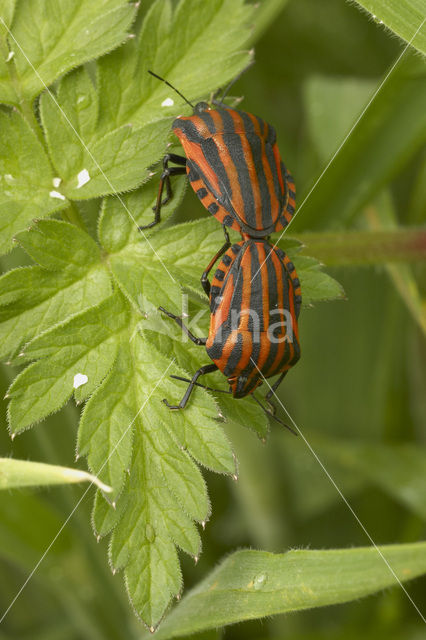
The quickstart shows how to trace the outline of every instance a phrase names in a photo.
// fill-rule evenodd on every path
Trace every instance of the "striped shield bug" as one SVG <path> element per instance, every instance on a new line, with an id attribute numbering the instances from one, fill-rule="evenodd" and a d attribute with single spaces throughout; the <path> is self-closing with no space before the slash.
<path id="1" fill-rule="evenodd" d="M 250 239 L 231 245 L 227 243 L 214 258 L 205 273 L 204 287 L 209 293 L 211 318 L 208 338 L 196 338 L 183 324 L 181 318 L 162 309 L 167 315 L 175 320 L 196 344 L 204 345 L 212 363 L 201 367 L 194 375 L 179 405 L 168 405 L 172 410 L 185 408 L 194 386 L 202 386 L 197 381 L 200 376 L 219 369 L 227 378 L 233 398 L 241 398 L 253 393 L 264 379 L 280 375 L 266 396 L 268 402 L 289 370 L 300 358 L 298 319 L 301 303 L 300 284 L 293 264 L 285 253 L 277 247 L 272 247 L 265 239 Z M 221 260 L 210 285 L 207 276 L 215 261 L 221 256 Z M 254 395 L 256 401 L 266 410 Z"/>
<path id="2" fill-rule="evenodd" d="M 273 127 L 257 116 L 231 108 L 213 99 L 214 109 L 207 102 L 199 102 L 194 106 L 174 87 L 167 81 L 150 71 L 151 75 L 163 81 L 181 96 L 193 109 L 193 115 L 176 117 L 171 128 L 182 144 L 186 156 L 169 153 L 165 155 L 153 222 L 141 229 L 154 226 L 161 220 L 161 207 L 172 198 L 171 176 L 186 173 L 192 187 L 203 204 L 222 224 L 251 237 L 262 238 L 282 229 L 289 223 L 295 211 L 295 187 L 293 179 L 282 161 L 276 140 L 276 133 Z M 165 187 L 167 196 L 162 199 Z"/>

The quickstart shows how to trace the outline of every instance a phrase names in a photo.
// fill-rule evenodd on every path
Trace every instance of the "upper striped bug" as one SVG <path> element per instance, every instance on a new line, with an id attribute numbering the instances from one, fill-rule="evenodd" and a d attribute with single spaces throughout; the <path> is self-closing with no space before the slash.
<path id="1" fill-rule="evenodd" d="M 296 364 L 300 357 L 298 329 L 298 319 L 301 303 L 300 284 L 293 264 L 283 251 L 270 245 L 265 239 L 250 239 L 231 245 L 227 244 L 217 253 L 204 274 L 204 289 L 209 293 L 211 314 L 208 338 L 196 338 L 183 323 L 181 318 L 162 309 L 168 316 L 176 321 L 194 343 L 205 346 L 207 353 L 213 362 L 200 368 L 194 375 L 179 405 L 172 405 L 164 401 L 172 409 L 181 409 L 185 407 L 195 386 L 202 386 L 197 381 L 200 376 L 219 369 L 227 378 L 230 388 L 229 392 L 236 398 L 241 398 L 253 393 L 264 379 L 281 374 L 265 397 L 274 411 L 266 411 L 274 417 L 275 409 L 269 401 L 290 368 Z M 208 275 L 219 256 L 221 260 L 210 285 Z M 254 395 L 256 401 L 266 410 Z"/>
<path id="2" fill-rule="evenodd" d="M 151 75 L 164 82 L 180 95 L 193 109 L 193 116 L 179 116 L 173 122 L 172 129 L 182 144 L 186 157 L 171 153 L 165 154 L 153 221 L 141 229 L 149 228 L 160 222 L 162 205 L 169 201 L 172 196 L 170 176 L 186 173 L 192 187 L 203 204 L 222 224 L 250 237 L 261 238 L 284 228 L 290 221 L 295 211 L 295 185 L 281 158 L 276 139 L 276 133 L 273 127 L 257 116 L 228 107 L 221 102 L 212 101 L 216 108 L 212 108 L 207 102 L 199 102 L 194 106 L 170 83 L 149 70 Z M 166 187 L 166 198 L 162 198 Z M 179 166 L 169 166 L 170 162 Z"/>

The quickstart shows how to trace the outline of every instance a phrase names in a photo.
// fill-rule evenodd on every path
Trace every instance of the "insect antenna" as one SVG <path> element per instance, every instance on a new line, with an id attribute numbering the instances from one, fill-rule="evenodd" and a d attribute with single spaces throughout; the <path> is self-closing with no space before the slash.
<path id="1" fill-rule="evenodd" d="M 181 97 L 185 100 L 185 102 L 189 105 L 194 109 L 195 108 L 193 104 L 175 87 L 169 82 L 152 71 L 148 69 L 148 73 L 157 79 L 163 82 L 172 89 Z"/>
<path id="2" fill-rule="evenodd" d="M 275 420 L 280 424 L 283 426 L 296 436 L 298 435 L 296 431 L 291 427 L 285 423 L 280 419 L 271 412 L 273 411 L 268 411 L 256 397 L 252 392 L 252 397 L 267 415 Z"/>

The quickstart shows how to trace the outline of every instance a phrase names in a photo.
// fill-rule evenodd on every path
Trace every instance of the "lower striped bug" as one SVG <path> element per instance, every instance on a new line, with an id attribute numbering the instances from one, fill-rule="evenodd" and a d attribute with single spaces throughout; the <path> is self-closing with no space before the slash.
<path id="1" fill-rule="evenodd" d="M 200 376 L 219 370 L 226 376 L 230 387 L 229 392 L 236 398 L 241 398 L 253 393 L 265 379 L 281 374 L 265 396 L 273 411 L 268 411 L 253 394 L 254 398 L 266 412 L 284 424 L 274 416 L 275 408 L 269 401 L 289 370 L 300 358 L 298 320 L 301 304 L 301 293 L 299 280 L 293 264 L 285 253 L 277 247 L 273 247 L 265 240 L 248 238 L 232 245 L 228 241 L 212 260 L 202 277 L 203 288 L 209 296 L 211 313 L 209 334 L 207 338 L 196 338 L 183 323 L 181 318 L 160 307 L 162 311 L 175 321 L 195 344 L 204 345 L 212 363 L 202 366 L 189 381 L 176 375 L 171 377 L 189 382 L 187 389 L 179 404 L 173 406 L 165 399 L 165 403 L 171 410 L 184 409 L 195 386 L 205 386 L 198 383 Z M 221 257 L 220 262 L 210 285 L 208 276 L 215 263 Z"/>

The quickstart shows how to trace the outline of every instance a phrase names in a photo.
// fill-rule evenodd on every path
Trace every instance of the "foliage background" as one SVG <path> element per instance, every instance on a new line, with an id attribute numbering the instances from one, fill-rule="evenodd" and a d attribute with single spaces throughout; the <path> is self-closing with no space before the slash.
<path id="1" fill-rule="evenodd" d="M 281 399 L 325 464 L 377 544 L 412 542 L 424 537 L 425 454 L 425 321 L 420 302 L 425 292 L 424 268 L 416 264 L 409 272 L 405 265 L 360 265 L 374 261 L 374 255 L 361 258 L 355 254 L 353 266 L 334 266 L 329 270 L 343 285 L 349 300 L 319 305 L 303 312 L 301 323 L 302 361 L 288 377 L 281 391 Z M 245 95 L 242 107 L 260 115 L 276 127 L 283 156 L 296 178 L 299 204 L 402 48 L 401 42 L 352 5 L 336 0 L 290 0 L 265 30 L 256 45 L 256 64 L 238 83 L 232 93 Z M 203 536 L 203 553 L 197 565 L 181 554 L 186 588 L 198 582 L 224 555 L 241 546 L 280 552 L 290 548 L 339 548 L 369 544 L 364 534 L 304 444 L 273 425 L 268 444 L 263 447 L 252 433 L 235 428 L 228 431 L 239 459 L 239 482 L 206 472 L 213 512 Z M 377 97 L 375 118 L 389 126 L 381 138 L 368 137 L 368 131 L 354 137 L 327 173 L 290 231 L 297 234 L 313 229 L 345 234 L 347 228 L 359 230 L 425 223 L 426 206 L 424 149 L 419 148 L 420 134 L 414 130 L 411 145 L 401 132 L 412 124 L 414 93 L 389 115 Z M 0 632 L 4 638 L 139 638 L 142 634 L 118 578 L 112 576 L 106 562 L 106 540 L 97 545 L 89 527 L 92 499 L 86 498 L 10 612 Z M 229 627 L 224 634 L 227 638 L 290 638 L 295 639 L 371 638 L 420 639 L 423 624 L 401 590 L 397 588 L 359 602 Z M 0 497 L 1 610 L 7 606 L 82 493 L 82 488 L 65 487 L 43 492 L 14 492 Z M 11 443 L 5 428 L 0 433 L 1 454 L 73 466 L 78 410 L 72 404 Z M 204 216 L 192 193 L 187 193 L 178 213 L 181 220 Z M 407 586 L 416 603 L 424 601 L 426 582 L 419 580 Z M 21 263 L 23 255 L 16 250 L 2 261 L 5 269 Z M 14 375 L 4 366 L 2 376 L 4 392 Z M 221 630 L 199 637 L 220 638 Z M 362 175 L 371 177 L 364 186 Z"/>

